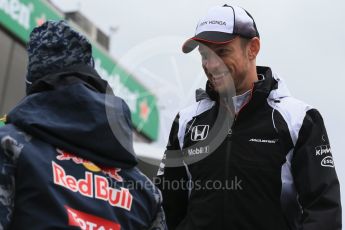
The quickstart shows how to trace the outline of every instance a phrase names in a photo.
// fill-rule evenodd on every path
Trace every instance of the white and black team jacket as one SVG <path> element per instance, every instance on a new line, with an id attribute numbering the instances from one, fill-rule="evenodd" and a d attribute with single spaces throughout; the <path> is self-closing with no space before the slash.
<path id="1" fill-rule="evenodd" d="M 316 109 L 292 97 L 281 79 L 273 75 L 269 67 L 257 67 L 258 73 L 264 75 L 264 79 L 254 84 L 250 101 L 243 106 L 239 113 L 232 116 L 218 95 L 207 87 L 206 94 L 200 94 L 196 103 L 179 112 L 173 123 L 166 152 L 158 173 L 157 181 L 163 194 L 163 202 L 169 229 L 196 229 L 295 230 L 299 229 L 308 230 L 341 230 L 341 211 L 339 183 L 335 170 L 328 138 L 321 115 Z"/>

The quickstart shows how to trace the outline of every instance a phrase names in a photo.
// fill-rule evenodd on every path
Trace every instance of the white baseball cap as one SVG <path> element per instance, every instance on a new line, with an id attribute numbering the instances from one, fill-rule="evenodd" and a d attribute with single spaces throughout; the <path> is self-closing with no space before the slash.
<path id="1" fill-rule="evenodd" d="M 222 6 L 217 6 L 210 9 L 206 15 L 198 22 L 196 29 L 195 36 L 189 39 L 183 44 L 182 49 L 183 53 L 188 53 L 197 47 L 200 42 L 218 44 L 224 44 L 229 42 L 237 36 L 248 38 L 259 37 L 259 35 L 255 22 L 253 18 L 247 11 L 240 7 L 227 5 L 226 4 Z"/>

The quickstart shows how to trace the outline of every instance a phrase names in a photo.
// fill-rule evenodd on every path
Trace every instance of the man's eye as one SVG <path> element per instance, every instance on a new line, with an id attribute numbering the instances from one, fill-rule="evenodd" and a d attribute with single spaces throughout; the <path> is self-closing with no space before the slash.
<path id="1" fill-rule="evenodd" d="M 220 56 L 221 57 L 226 55 L 230 52 L 226 49 L 218 49 L 220 50 L 216 50 L 218 51 L 216 52 L 218 56 Z"/>

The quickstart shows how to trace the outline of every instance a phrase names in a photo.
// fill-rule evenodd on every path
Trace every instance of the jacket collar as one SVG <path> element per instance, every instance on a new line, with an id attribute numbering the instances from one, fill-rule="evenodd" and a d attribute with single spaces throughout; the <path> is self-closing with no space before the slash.
<path id="1" fill-rule="evenodd" d="M 257 73 L 264 76 L 264 78 L 254 83 L 253 86 L 251 98 L 246 105 L 243 106 L 238 115 L 238 118 L 243 118 L 248 116 L 252 116 L 255 111 L 264 106 L 272 90 L 276 90 L 278 87 L 278 82 L 273 76 L 271 69 L 268 67 L 258 66 L 257 69 Z"/>
<path id="2" fill-rule="evenodd" d="M 273 76 L 271 69 L 268 67 L 261 66 L 257 66 L 257 74 L 260 75 L 264 75 L 263 80 L 260 80 L 254 83 L 252 91 L 252 96 L 256 95 L 257 94 L 261 95 L 265 95 L 265 98 L 267 98 L 271 91 L 277 89 L 278 86 L 277 81 Z M 206 93 L 209 98 L 214 101 L 218 101 L 219 99 L 219 94 L 215 91 L 213 90 L 211 85 L 209 81 L 207 81 L 206 86 Z M 197 90 L 196 95 L 196 100 L 198 101 L 206 97 L 205 92 L 205 91 L 201 90 Z"/>
<path id="3" fill-rule="evenodd" d="M 256 110 L 266 102 L 267 98 L 275 100 L 290 95 L 284 83 L 281 79 L 276 76 L 274 76 L 270 68 L 262 66 L 257 66 L 257 74 L 263 76 L 260 80 L 254 83 L 252 88 L 251 97 L 248 103 L 244 105 L 242 109 L 241 108 L 239 112 L 241 119 L 247 116 L 251 116 L 254 111 Z M 196 92 L 196 101 L 200 101 L 200 100 L 208 98 L 214 101 L 219 105 L 219 94 L 215 91 L 212 88 L 209 81 L 207 81 L 206 86 L 206 91 L 199 88 Z M 279 85 L 279 90 L 277 89 Z"/>

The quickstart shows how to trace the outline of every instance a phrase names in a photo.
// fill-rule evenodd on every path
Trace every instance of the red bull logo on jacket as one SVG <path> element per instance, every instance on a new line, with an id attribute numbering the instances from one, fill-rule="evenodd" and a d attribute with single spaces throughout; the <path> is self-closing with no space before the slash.
<path id="1" fill-rule="evenodd" d="M 93 172 L 98 172 L 102 171 L 103 173 L 111 178 L 117 180 L 115 181 L 123 182 L 123 178 L 117 173 L 122 170 L 121 169 L 108 167 L 99 167 L 90 161 L 83 159 L 72 154 L 59 149 L 57 149 L 58 154 L 56 158 L 61 161 L 64 160 L 71 160 L 75 163 L 78 164 L 82 164 L 84 167 Z"/>
<path id="2" fill-rule="evenodd" d="M 108 178 L 100 175 L 96 175 L 91 172 L 85 171 L 85 175 L 84 178 L 77 179 L 72 175 L 68 175 L 65 171 L 63 167 L 53 161 L 52 162 L 52 167 L 54 184 L 61 186 L 71 191 L 78 193 L 83 196 L 101 200 L 108 202 L 112 206 L 122 208 L 130 211 L 132 203 L 133 198 L 131 194 L 128 189 L 122 187 L 119 189 L 110 187 L 109 184 Z"/>

